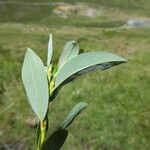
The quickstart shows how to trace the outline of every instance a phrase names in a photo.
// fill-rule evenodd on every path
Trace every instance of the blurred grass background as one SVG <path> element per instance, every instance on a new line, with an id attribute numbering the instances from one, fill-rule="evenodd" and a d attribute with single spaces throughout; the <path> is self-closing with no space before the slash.
<path id="1" fill-rule="evenodd" d="M 74 105 L 81 101 L 89 103 L 87 110 L 73 123 L 69 129 L 70 132 L 66 142 L 62 149 L 65 150 L 143 150 L 149 150 L 150 144 L 150 100 L 149 96 L 150 90 L 150 68 L 149 64 L 150 58 L 150 27 L 131 28 L 125 25 L 127 19 L 136 18 L 149 19 L 150 15 L 150 0 L 113 0 L 109 1 L 101 0 L 71 1 L 64 1 L 74 5 L 82 5 L 87 7 L 91 7 L 96 10 L 101 10 L 102 15 L 91 18 L 74 13 L 65 17 L 54 14 L 53 10 L 57 8 L 57 5 L 28 5 L 4 3 L 0 3 L 0 150 L 5 150 L 4 145 L 15 145 L 19 143 L 24 144 L 22 149 L 29 150 L 33 150 L 35 142 L 35 128 L 32 128 L 28 125 L 27 120 L 33 121 L 34 115 L 27 101 L 27 98 L 24 92 L 20 75 L 23 59 L 26 47 L 30 47 L 34 49 L 46 64 L 46 57 L 48 37 L 48 32 L 53 34 L 54 49 L 53 62 L 57 63 L 60 54 L 63 46 L 69 40 L 75 40 L 79 43 L 80 47 L 87 51 L 103 50 L 112 52 L 119 55 L 123 56 L 129 60 L 128 63 L 118 66 L 104 72 L 98 71 L 94 73 L 86 75 L 76 80 L 72 83 L 64 86 L 56 100 L 50 104 L 50 112 L 49 116 L 50 120 L 51 132 L 55 129 Z M 46 0 L 42 1 L 40 0 L 21 0 L 18 2 L 49 2 Z M 60 2 L 56 0 L 52 2 Z"/>

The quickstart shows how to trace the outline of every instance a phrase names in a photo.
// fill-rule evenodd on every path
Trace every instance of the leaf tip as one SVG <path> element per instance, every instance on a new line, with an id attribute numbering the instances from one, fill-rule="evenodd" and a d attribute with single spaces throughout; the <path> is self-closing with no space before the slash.
<path id="1" fill-rule="evenodd" d="M 52 39 L 52 35 L 53 34 L 49 33 L 49 39 Z"/>
<path id="2" fill-rule="evenodd" d="M 88 105 L 88 103 L 82 102 L 79 103 L 85 107 L 89 106 Z"/>
<path id="3" fill-rule="evenodd" d="M 123 62 L 127 62 L 129 60 L 125 59 L 127 58 L 121 57 Z"/>
<path id="4" fill-rule="evenodd" d="M 33 53 L 33 50 L 31 48 L 27 47 L 26 50 L 26 51 L 25 55 Z"/>

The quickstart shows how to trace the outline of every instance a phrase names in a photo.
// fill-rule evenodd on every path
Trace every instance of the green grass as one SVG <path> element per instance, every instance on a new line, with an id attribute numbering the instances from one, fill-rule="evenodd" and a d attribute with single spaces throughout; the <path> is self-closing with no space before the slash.
<path id="1" fill-rule="evenodd" d="M 48 33 L 53 33 L 54 49 L 53 62 L 57 63 L 62 48 L 67 40 L 75 40 L 79 43 L 80 47 L 87 51 L 92 51 L 99 50 L 110 51 L 116 54 L 126 57 L 129 61 L 125 64 L 113 68 L 104 72 L 98 71 L 94 73 L 86 75 L 76 80 L 72 83 L 64 86 L 57 98 L 51 103 L 50 108 L 51 112 L 49 116 L 50 120 L 51 132 L 58 126 L 65 116 L 75 104 L 81 101 L 89 103 L 87 110 L 80 116 L 74 122 L 69 129 L 69 136 L 62 150 L 138 150 L 149 150 L 150 136 L 150 121 L 149 110 L 150 104 L 149 93 L 150 77 L 149 79 L 150 70 L 149 66 L 150 54 L 150 40 L 149 38 L 150 28 L 128 28 L 124 27 L 118 28 L 115 23 L 124 21 L 129 16 L 130 12 L 124 13 L 129 9 L 123 8 L 125 1 L 116 0 L 116 7 L 111 2 L 105 1 L 98 2 L 103 4 L 103 9 L 108 8 L 108 14 L 102 17 L 91 19 L 85 17 L 75 16 L 64 19 L 47 13 L 51 12 L 52 6 L 48 11 L 47 7 L 38 9 L 36 7 L 33 11 L 23 12 L 30 8 L 23 8 L 17 5 L 18 11 L 14 6 L 8 5 L 4 8 L 0 10 L 0 20 L 0 104 L 0 145 L 12 143 L 13 144 L 20 142 L 25 144 L 25 150 L 33 150 L 35 142 L 35 129 L 28 126 L 26 120 L 34 116 L 24 91 L 21 79 L 21 69 L 26 47 L 30 47 L 34 49 L 46 64 L 46 57 L 48 37 Z M 143 4 L 141 10 L 137 11 L 133 8 L 134 3 L 130 5 L 132 17 L 138 15 L 143 18 L 148 16 L 147 5 L 149 1 L 142 1 L 138 0 L 136 5 Z M 16 12 L 22 12 L 22 16 L 17 18 Z M 117 14 L 118 9 L 120 13 Z M 42 17 L 46 14 L 45 18 Z"/>
<path id="2" fill-rule="evenodd" d="M 59 26 L 61 25 L 83 27 L 118 27 L 124 24 L 127 19 L 140 17 L 141 18 L 149 17 L 150 15 L 150 4 L 149 0 L 143 0 L 145 1 L 139 0 L 138 1 L 132 0 L 114 0 L 108 1 L 102 0 L 100 1 L 96 0 L 92 1 L 88 0 L 86 4 L 103 12 L 103 15 L 95 18 L 89 18 L 82 16 L 83 17 L 76 15 L 78 14 L 74 14 L 64 19 L 53 13 L 53 9 L 57 7 L 55 6 L 48 5 L 38 6 L 29 5 L 9 4 L 0 4 L 0 22 L 7 22 L 11 23 L 12 22 L 36 24 L 40 24 L 50 26 Z M 83 0 L 79 0 L 75 2 L 86 2 Z M 32 0 L 32 2 L 41 2 L 41 0 L 36 1 Z M 74 1 L 67 1 L 70 3 L 74 3 Z M 47 2 L 52 2 L 50 1 L 44 0 Z M 23 0 L 22 0 L 18 2 L 25 1 Z M 28 0 L 24 2 L 29 2 Z"/>
<path id="3" fill-rule="evenodd" d="M 87 27 L 106 27 L 104 28 L 113 27 L 117 27 L 121 26 L 125 24 L 125 18 L 119 18 L 119 20 L 115 18 L 114 18 L 110 20 L 105 20 L 109 17 L 107 13 L 105 13 L 105 15 L 101 17 L 92 18 L 90 19 L 86 17 L 82 16 L 77 16 L 79 15 L 74 14 L 66 18 L 63 18 L 57 15 L 53 14 L 52 10 L 56 7 L 52 6 L 30 6 L 18 5 L 6 4 L 4 5 L 0 5 L 1 9 L 0 10 L 0 22 L 6 22 L 8 23 L 15 22 L 27 24 L 37 24 L 50 26 L 54 27 L 62 25 L 65 26 Z M 108 12 L 111 13 L 111 10 Z M 99 8 L 100 7 L 96 8 L 99 9 Z"/>

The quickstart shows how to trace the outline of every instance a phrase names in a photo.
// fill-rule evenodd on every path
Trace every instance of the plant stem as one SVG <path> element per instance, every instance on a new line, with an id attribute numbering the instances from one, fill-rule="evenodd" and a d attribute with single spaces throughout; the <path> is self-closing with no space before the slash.
<path id="1" fill-rule="evenodd" d="M 42 150 L 45 142 L 46 141 L 46 137 L 48 128 L 48 121 L 47 114 L 45 119 L 40 121 L 39 125 L 39 129 L 36 129 L 39 131 L 36 131 L 40 133 L 37 133 L 37 139 L 38 137 L 37 141 L 38 140 L 37 142 L 37 146 L 36 150 Z"/>
<path id="2" fill-rule="evenodd" d="M 40 145 L 40 150 L 42 150 L 42 148 L 46 140 L 46 130 L 47 126 L 46 128 L 47 122 L 47 120 L 41 120 L 40 123 L 41 136 Z"/>

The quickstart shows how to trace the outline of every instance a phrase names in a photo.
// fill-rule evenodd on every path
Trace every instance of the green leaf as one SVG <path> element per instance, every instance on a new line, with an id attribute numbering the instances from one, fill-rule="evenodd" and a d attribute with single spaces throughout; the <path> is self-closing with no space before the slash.
<path id="1" fill-rule="evenodd" d="M 90 72 L 94 71 L 98 69 L 104 70 L 109 68 L 120 64 L 127 61 L 127 60 L 123 58 L 118 56 L 111 53 L 105 52 L 86 52 L 88 53 L 83 53 L 75 57 L 66 63 L 58 72 L 56 78 L 55 85 L 55 89 L 62 85 L 67 83 L 71 81 L 77 77 L 77 76 Z"/>
<path id="2" fill-rule="evenodd" d="M 34 51 L 29 48 L 28 48 L 26 52 L 23 64 L 22 71 L 22 78 L 25 89 L 27 95 L 32 108 L 39 118 L 41 120 L 43 120 L 46 114 L 48 107 L 48 101 L 49 97 L 48 88 L 48 84 L 47 77 L 44 65 L 40 58 L 39 57 Z"/>
<path id="3" fill-rule="evenodd" d="M 51 61 L 53 49 L 52 40 L 52 36 L 53 35 L 49 34 L 49 38 L 48 47 L 47 60 L 47 68 L 49 66 Z"/>
<path id="4" fill-rule="evenodd" d="M 38 144 L 40 143 L 41 133 L 40 126 L 40 122 L 39 122 L 36 129 L 36 144 L 38 148 Z"/>
<path id="5" fill-rule="evenodd" d="M 63 129 L 67 128 L 74 120 L 81 111 L 86 108 L 88 104 L 83 102 L 81 102 L 79 103 L 73 107 L 73 108 L 66 117 L 62 123 L 61 122 L 60 128 Z"/>
<path id="6" fill-rule="evenodd" d="M 62 68 L 63 65 L 73 58 L 78 55 L 79 51 L 79 48 L 77 42 L 73 41 L 68 41 L 70 42 L 67 42 L 63 49 L 62 53 L 59 59 L 58 68 L 58 69 Z"/>
<path id="7" fill-rule="evenodd" d="M 62 146 L 66 140 L 66 139 L 68 135 L 68 131 L 65 129 L 59 129 L 56 131 L 47 139 L 45 144 L 44 145 L 43 150 L 60 150 Z"/>

